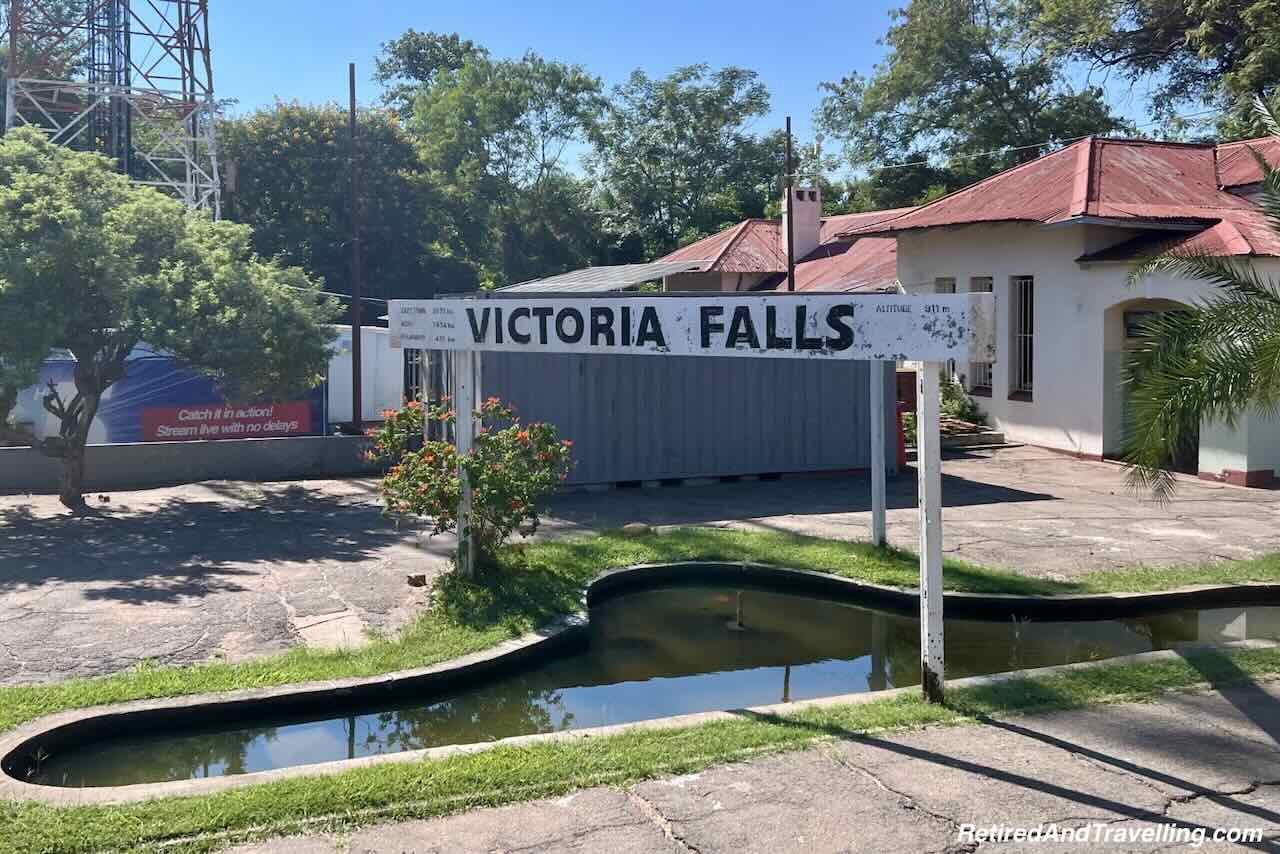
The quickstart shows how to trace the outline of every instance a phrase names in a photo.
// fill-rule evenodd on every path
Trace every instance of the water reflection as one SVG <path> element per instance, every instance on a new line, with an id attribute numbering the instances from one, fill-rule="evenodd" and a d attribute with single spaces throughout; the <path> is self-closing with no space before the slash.
<path id="1" fill-rule="evenodd" d="M 918 624 L 914 618 L 814 598 L 755 590 L 743 591 L 740 614 L 737 590 L 714 587 L 677 587 L 624 596 L 593 609 L 586 651 L 448 698 L 414 697 L 373 709 L 320 709 L 312 716 L 159 732 L 105 740 L 39 757 L 26 768 L 32 781 L 58 786 L 101 786 L 225 775 L 451 744 L 482 742 L 514 735 L 627 722 L 707 710 L 751 706 L 919 684 Z M 1145 618 L 1088 622 L 1051 622 L 947 620 L 947 676 L 956 677 L 1104 658 L 1169 647 L 1179 642 L 1280 636 L 1280 607 L 1175 612 Z"/>

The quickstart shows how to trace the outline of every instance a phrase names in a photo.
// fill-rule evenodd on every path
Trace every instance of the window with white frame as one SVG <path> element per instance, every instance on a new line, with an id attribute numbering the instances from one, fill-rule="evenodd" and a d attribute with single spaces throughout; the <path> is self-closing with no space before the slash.
<path id="1" fill-rule="evenodd" d="M 992 366 L 990 362 L 970 362 L 969 387 L 971 391 L 990 395 L 992 384 Z M 993 276 L 976 276 L 969 279 L 969 292 L 974 293 L 993 293 Z"/>
<path id="2" fill-rule="evenodd" d="M 1010 324 L 1012 357 L 1010 361 L 1010 396 L 1029 397 L 1033 391 L 1034 353 L 1034 276 L 1015 276 L 1010 279 Z"/>

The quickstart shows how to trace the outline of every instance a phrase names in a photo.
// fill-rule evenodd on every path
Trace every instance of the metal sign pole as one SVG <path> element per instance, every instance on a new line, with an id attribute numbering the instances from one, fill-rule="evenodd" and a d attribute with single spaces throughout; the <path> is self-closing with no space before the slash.
<path id="1" fill-rule="evenodd" d="M 454 404 L 456 415 L 455 431 L 457 452 L 460 460 L 471 454 L 475 430 L 474 413 L 476 402 L 475 385 L 477 352 L 464 350 L 455 353 L 456 389 Z M 459 466 L 461 489 L 457 525 L 458 548 L 457 555 L 457 569 L 465 577 L 473 577 L 475 567 L 474 541 L 471 528 L 472 488 L 465 469 Z"/>
<path id="2" fill-rule="evenodd" d="M 919 545 L 920 589 L 920 642 L 923 695 L 928 702 L 941 703 L 944 697 L 944 656 L 940 434 L 940 381 L 941 362 L 924 362 L 919 364 L 917 376 L 917 411 L 916 438 L 920 540 Z"/>
<path id="3" fill-rule="evenodd" d="M 887 363 L 880 361 L 869 361 L 868 366 L 870 373 L 870 457 L 872 509 L 871 540 L 874 546 L 883 546 L 886 542 L 886 460 L 885 437 L 885 397 L 884 380 Z"/>

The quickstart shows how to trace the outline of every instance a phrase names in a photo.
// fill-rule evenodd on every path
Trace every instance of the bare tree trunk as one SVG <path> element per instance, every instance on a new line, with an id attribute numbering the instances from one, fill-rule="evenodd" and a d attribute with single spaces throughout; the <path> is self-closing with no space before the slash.
<path id="1" fill-rule="evenodd" d="M 70 509 L 78 511 L 85 509 L 87 505 L 83 497 L 85 466 L 85 448 L 82 444 L 76 448 L 69 444 L 65 447 L 62 459 L 63 466 L 60 478 L 59 497 L 62 504 Z"/>
<path id="2" fill-rule="evenodd" d="M 84 395 L 83 406 L 78 415 L 77 422 L 63 449 L 63 470 L 60 480 L 59 498 L 63 505 L 77 512 L 83 511 L 87 506 L 83 497 L 86 465 L 86 448 L 88 435 L 100 403 L 100 393 L 89 393 Z"/>

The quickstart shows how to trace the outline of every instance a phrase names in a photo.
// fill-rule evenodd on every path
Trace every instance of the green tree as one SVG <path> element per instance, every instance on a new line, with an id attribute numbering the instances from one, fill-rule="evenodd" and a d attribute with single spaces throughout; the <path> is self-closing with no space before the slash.
<path id="1" fill-rule="evenodd" d="M 814 116 L 818 129 L 843 145 L 847 161 L 856 168 L 908 163 L 915 165 L 870 173 L 882 200 L 890 204 L 916 203 L 933 188 L 954 189 L 1046 153 L 1063 140 L 1122 129 L 1124 123 L 1110 112 L 1098 87 L 1073 88 L 1067 78 L 1067 60 L 1027 42 L 1022 8 L 1013 0 L 911 0 L 907 7 L 891 12 L 892 24 L 883 42 L 891 52 L 869 78 L 855 74 L 822 87 L 827 92 Z"/>
<path id="2" fill-rule="evenodd" d="M 70 509 L 84 509 L 85 443 L 104 391 L 126 375 L 128 354 L 143 341 L 216 378 L 231 399 L 296 395 L 322 381 L 333 335 L 326 325 L 335 308 L 316 294 L 316 284 L 301 270 L 258 258 L 251 250 L 249 228 L 228 222 L 214 222 L 152 189 L 136 185 L 114 171 L 107 158 L 51 145 L 38 130 L 18 129 L 0 141 L 0 364 L 16 366 L 36 364 L 54 347 L 69 349 L 77 361 L 74 373 L 75 394 L 67 399 L 52 385 L 42 399 L 45 408 L 59 420 L 59 435 L 41 440 L 41 451 L 64 462 L 59 497 Z"/>
<path id="3" fill-rule="evenodd" d="M 1132 484 L 1166 498 L 1175 484 L 1169 469 L 1183 443 L 1196 434 L 1205 419 L 1231 425 L 1250 409 L 1273 415 L 1280 410 L 1280 283 L 1260 275 L 1248 261 L 1175 250 L 1140 264 L 1129 275 L 1132 284 L 1155 272 L 1201 280 L 1214 285 L 1214 292 L 1186 311 L 1161 313 L 1145 323 L 1127 375 L 1130 386 L 1130 435 L 1126 455 Z M 1280 233 L 1280 173 L 1255 152 L 1264 175 L 1260 203 L 1271 228 Z M 1259 119 L 1270 134 L 1280 136 L 1280 97 L 1269 105 L 1260 99 L 1255 102 Z"/>
<path id="4" fill-rule="evenodd" d="M 1226 135 L 1255 136 L 1266 131 L 1252 108 L 1254 97 L 1270 92 L 1280 81 L 1280 0 L 1021 0 L 1026 29 L 1046 50 L 1083 61 L 1094 70 L 1119 73 L 1134 82 L 1150 81 L 1153 87 L 1149 96 L 1155 117 L 1177 128 L 1176 113 L 1188 105 L 1214 105 L 1225 109 L 1218 126 Z"/>
<path id="5" fill-rule="evenodd" d="M 636 235 L 650 257 L 667 253 L 681 244 L 713 232 L 745 217 L 760 216 L 777 191 L 783 141 L 778 133 L 761 137 L 748 132 L 749 123 L 767 114 L 770 96 L 755 72 L 731 66 L 713 72 L 705 64 L 682 67 L 663 79 L 652 79 L 637 69 L 624 84 L 617 86 L 601 120 L 592 127 L 590 137 L 594 150 L 588 169 L 600 186 L 601 207 L 615 211 L 615 228 Z"/>
<path id="6" fill-rule="evenodd" d="M 594 261 L 599 240 L 582 229 L 596 220 L 585 206 L 588 199 L 580 181 L 566 171 L 566 160 L 602 107 L 599 81 L 580 67 L 549 61 L 531 52 L 518 60 L 491 61 L 483 53 L 472 52 L 457 69 L 440 67 L 431 82 L 419 86 L 409 129 L 419 141 L 422 158 L 433 181 L 442 188 L 456 250 L 484 266 L 488 283 L 503 284 L 555 272 Z"/>
<path id="7" fill-rule="evenodd" d="M 469 58 L 487 59 L 489 54 L 487 50 L 457 34 L 425 33 L 410 29 L 399 37 L 381 45 L 381 54 L 375 61 L 374 79 L 385 87 L 383 97 L 384 103 L 401 115 L 410 115 L 420 89 L 431 86 L 441 74 L 460 70 Z"/>
<path id="8" fill-rule="evenodd" d="M 351 294 L 350 141 L 347 113 L 334 106 L 305 106 L 295 103 L 277 103 L 273 107 L 218 124 L 220 151 L 234 178 L 233 188 L 223 196 L 225 216 L 252 227 L 256 252 L 300 267 L 321 280 L 328 291 Z M 442 192 L 426 177 L 414 143 L 391 113 L 378 109 L 359 112 L 358 150 L 365 294 L 377 298 L 425 298 L 437 293 L 474 290 L 477 280 L 473 267 L 449 249 L 451 226 L 442 215 Z"/>

